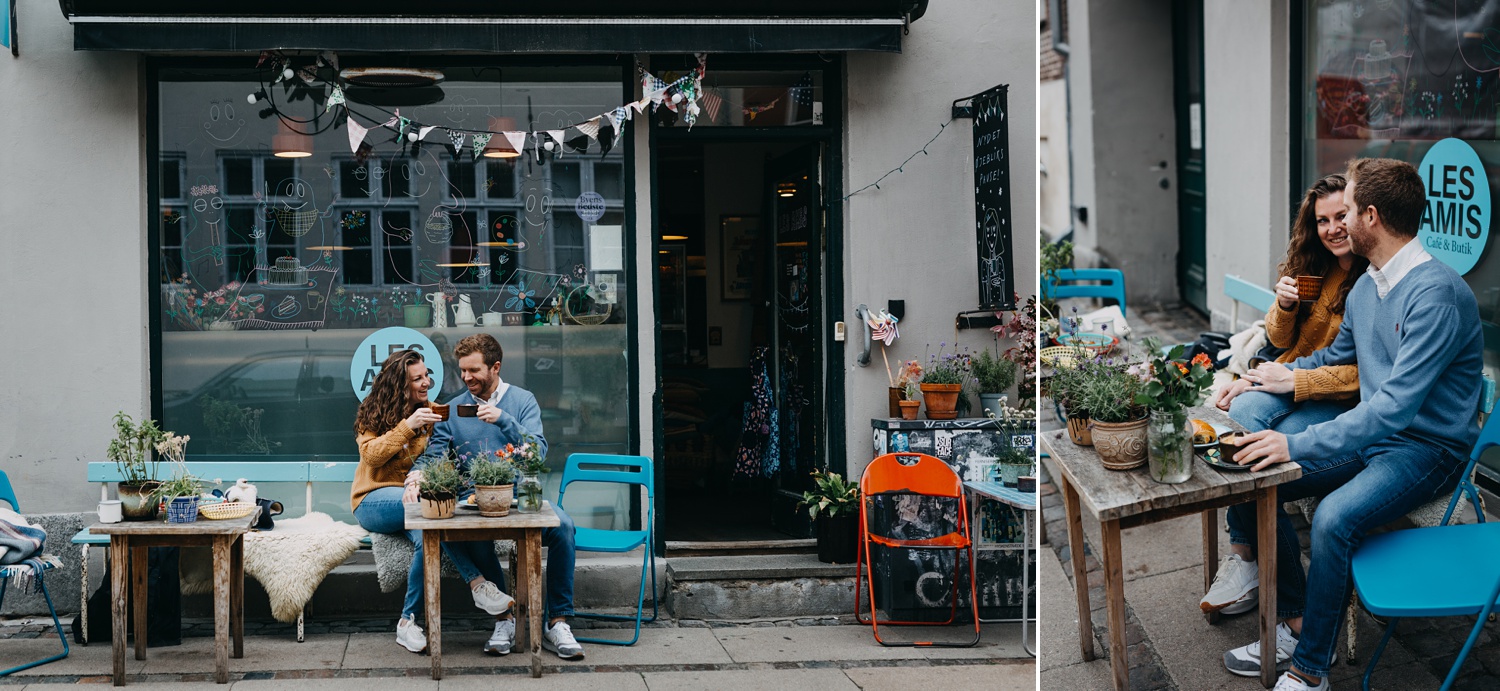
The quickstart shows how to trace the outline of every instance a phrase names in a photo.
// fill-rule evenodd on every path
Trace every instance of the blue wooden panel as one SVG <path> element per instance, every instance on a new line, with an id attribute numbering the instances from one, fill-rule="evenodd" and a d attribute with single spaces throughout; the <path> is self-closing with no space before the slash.
<path id="1" fill-rule="evenodd" d="M 309 462 L 309 480 L 316 482 L 353 482 L 355 475 L 355 471 L 360 463 L 357 462 Z"/>
<path id="2" fill-rule="evenodd" d="M 306 482 L 308 478 L 308 462 L 267 462 L 245 463 L 223 462 L 187 462 L 186 465 L 190 473 L 204 480 L 220 480 L 229 485 L 239 478 L 244 478 L 252 482 Z M 88 482 L 117 482 L 122 479 L 115 464 L 110 462 L 90 462 L 88 466 Z M 170 476 L 172 465 L 164 463 L 158 466 L 158 470 L 167 480 Z"/>
<path id="3" fill-rule="evenodd" d="M 1275 292 L 1245 280 L 1235 275 L 1225 274 L 1225 295 L 1263 312 L 1268 312 L 1276 299 Z"/>

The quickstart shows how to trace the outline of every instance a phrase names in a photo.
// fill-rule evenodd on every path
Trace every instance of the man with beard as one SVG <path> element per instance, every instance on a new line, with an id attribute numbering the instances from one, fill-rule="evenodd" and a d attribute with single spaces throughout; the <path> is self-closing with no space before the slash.
<path id="1" fill-rule="evenodd" d="M 547 444 L 543 431 L 539 406 L 534 394 L 501 380 L 499 375 L 503 353 L 501 346 L 491 335 L 481 333 L 463 338 L 454 349 L 460 373 L 467 390 L 447 402 L 451 406 L 478 404 L 477 417 L 469 418 L 452 415 L 449 420 L 435 424 L 432 438 L 418 466 L 437 461 L 450 449 L 460 452 L 503 449 L 507 444 L 521 445 L 529 438 L 536 443 L 542 456 L 546 454 Z M 543 529 L 542 539 L 549 552 L 545 578 L 547 622 L 541 646 L 567 660 L 583 659 L 584 651 L 573 635 L 566 618 L 572 614 L 575 556 L 575 529 L 572 519 L 555 503 L 553 508 L 561 523 L 559 527 Z M 494 655 L 507 655 L 512 649 L 515 631 L 515 618 L 507 617 L 497 622 L 491 637 L 484 646 L 484 652 Z M 415 502 L 415 482 L 420 481 L 420 471 L 413 471 L 407 480 L 408 492 Z"/>
<path id="2" fill-rule="evenodd" d="M 1360 159 L 1350 162 L 1343 196 L 1352 251 L 1371 263 L 1348 295 L 1344 320 L 1332 345 L 1288 364 L 1289 370 L 1355 363 L 1359 365 L 1360 404 L 1336 418 L 1288 436 L 1270 429 L 1245 435 L 1248 445 L 1233 458 L 1256 469 L 1294 460 L 1304 469 L 1301 479 L 1279 486 L 1279 502 L 1321 496 L 1311 529 L 1311 558 L 1302 601 L 1285 601 L 1278 609 L 1302 614 L 1283 619 L 1277 630 L 1277 665 L 1286 671 L 1275 688 L 1279 691 L 1324 690 L 1335 655 L 1335 639 L 1351 589 L 1350 558 L 1367 532 L 1453 490 L 1479 433 L 1476 415 L 1481 384 L 1483 340 L 1475 297 L 1456 271 L 1431 257 L 1415 240 L 1426 204 L 1425 184 L 1411 164 L 1389 159 Z M 1301 582 L 1304 577 L 1296 533 L 1278 502 L 1278 587 Z M 1225 665 L 1233 674 L 1259 675 L 1260 646 L 1258 642 L 1226 652 Z M 1256 383 L 1272 394 L 1292 391 L 1289 371 L 1282 377 L 1260 379 Z M 1253 514 L 1236 516 L 1228 517 L 1254 533 Z M 1303 594 L 1303 588 L 1278 588 L 1278 598 Z"/>

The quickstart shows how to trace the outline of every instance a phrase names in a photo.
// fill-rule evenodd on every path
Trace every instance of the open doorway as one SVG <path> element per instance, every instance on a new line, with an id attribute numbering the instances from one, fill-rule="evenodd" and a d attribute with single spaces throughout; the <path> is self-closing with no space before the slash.
<path id="1" fill-rule="evenodd" d="M 669 549 L 784 549 L 804 545 L 787 541 L 809 537 L 804 513 L 796 513 L 793 498 L 805 490 L 809 471 L 825 464 L 823 304 L 825 269 L 820 143 L 773 141 L 693 141 L 660 141 L 656 149 L 659 328 L 661 350 L 663 465 L 660 532 Z"/>

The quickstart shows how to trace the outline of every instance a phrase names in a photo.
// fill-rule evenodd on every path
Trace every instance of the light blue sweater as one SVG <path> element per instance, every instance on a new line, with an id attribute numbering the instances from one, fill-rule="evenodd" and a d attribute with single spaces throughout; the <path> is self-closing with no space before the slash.
<path id="1" fill-rule="evenodd" d="M 1401 432 L 1450 451 L 1466 460 L 1478 437 L 1477 410 L 1481 387 L 1484 344 L 1476 300 L 1471 289 L 1453 269 L 1435 259 L 1412 268 L 1384 298 L 1380 298 L 1372 276 L 1361 276 L 1347 297 L 1344 321 L 1332 345 L 1289 363 L 1292 370 L 1358 363 L 1361 404 L 1334 419 L 1288 437 L 1288 448 L 1293 459 L 1336 458 Z"/>
<path id="2" fill-rule="evenodd" d="M 528 433 L 534 437 L 544 458 L 548 448 L 543 429 L 539 406 L 534 395 L 512 384 L 496 406 L 502 411 L 494 425 L 475 418 L 458 417 L 455 408 L 450 408 L 449 420 L 435 424 L 431 439 L 417 466 L 422 468 L 429 462 L 438 460 L 450 447 L 459 453 L 471 453 L 500 450 L 508 443 L 520 445 Z M 477 404 L 473 395 L 466 390 L 446 403 L 451 406 Z"/>

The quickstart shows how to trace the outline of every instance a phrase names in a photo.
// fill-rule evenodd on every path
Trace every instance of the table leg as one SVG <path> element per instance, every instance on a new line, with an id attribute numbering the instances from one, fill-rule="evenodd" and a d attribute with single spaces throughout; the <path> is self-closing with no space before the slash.
<path id="1" fill-rule="evenodd" d="M 1203 568 L 1204 590 L 1205 594 L 1211 588 L 1219 559 L 1218 550 L 1218 523 L 1219 511 L 1215 509 L 1210 509 L 1201 513 L 1203 548 Z M 1212 625 L 1218 623 L 1220 619 L 1220 612 L 1209 612 L 1204 614 L 1208 622 Z"/>
<path id="2" fill-rule="evenodd" d="M 1119 522 L 1115 520 L 1101 522 L 1103 549 L 1103 566 L 1105 581 L 1109 646 L 1114 687 L 1118 691 L 1125 691 L 1128 687 L 1128 664 L 1125 642 L 1125 604 L 1123 596 L 1123 576 Z"/>
<path id="3" fill-rule="evenodd" d="M 231 551 L 230 582 L 230 609 L 231 633 L 233 646 L 232 657 L 236 659 L 243 659 L 244 615 L 244 535 L 233 537 Z"/>
<path id="4" fill-rule="evenodd" d="M 1078 615 L 1078 633 L 1083 661 L 1093 661 L 1096 656 L 1093 637 L 1089 591 L 1086 569 L 1084 547 L 1084 534 L 1081 522 L 1079 499 L 1077 492 L 1059 473 L 1056 478 L 1062 490 L 1068 533 L 1070 556 L 1074 578 Z"/>
<path id="5" fill-rule="evenodd" d="M 426 617 L 429 653 L 431 658 L 431 675 L 434 680 L 440 680 L 442 676 L 441 651 L 441 608 L 440 604 L 441 548 L 442 530 L 423 529 L 423 546 L 424 590 L 426 602 Z"/>
<path id="6" fill-rule="evenodd" d="M 527 599 L 528 603 L 527 622 L 528 636 L 527 645 L 530 652 L 531 674 L 534 679 L 542 677 L 541 647 L 542 627 L 548 616 L 543 605 L 541 570 L 541 540 L 540 529 L 529 529 L 525 531 L 526 553 L 525 568 L 527 584 Z"/>
<path id="7" fill-rule="evenodd" d="M 1265 688 L 1271 688 L 1277 678 L 1276 665 L 1277 589 L 1276 583 L 1277 565 L 1277 487 L 1269 486 L 1256 498 L 1258 543 L 1257 545 L 1260 583 L 1259 592 L 1260 642 L 1262 654 L 1261 680 Z"/>
<path id="8" fill-rule="evenodd" d="M 231 589 L 231 544 L 232 536 L 215 536 L 212 546 L 213 556 L 215 647 L 215 682 L 221 684 L 226 684 L 229 680 L 228 662 L 229 658 L 230 611 Z"/>
<path id="9" fill-rule="evenodd" d="M 146 631 L 147 604 L 148 548 L 134 547 L 129 550 L 131 557 L 131 592 L 133 615 L 134 645 L 134 656 L 136 660 L 146 660 L 147 629 Z"/>
<path id="10" fill-rule="evenodd" d="M 111 609 L 113 664 L 113 684 L 119 686 L 125 685 L 125 651 L 127 632 L 126 622 L 127 618 L 128 578 L 130 549 L 127 536 L 112 535 L 109 553 L 111 581 Z"/>

